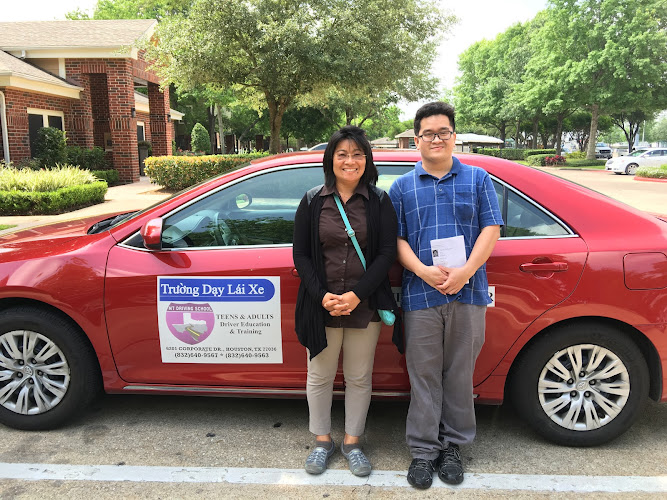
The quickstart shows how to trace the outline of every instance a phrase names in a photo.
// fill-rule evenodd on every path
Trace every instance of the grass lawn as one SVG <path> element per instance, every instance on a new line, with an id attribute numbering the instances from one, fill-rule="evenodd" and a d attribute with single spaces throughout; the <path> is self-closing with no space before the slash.
<path id="1" fill-rule="evenodd" d="M 14 227 L 16 227 L 16 225 L 12 225 L 0 224 L 0 230 L 3 230 L 8 229 Z"/>

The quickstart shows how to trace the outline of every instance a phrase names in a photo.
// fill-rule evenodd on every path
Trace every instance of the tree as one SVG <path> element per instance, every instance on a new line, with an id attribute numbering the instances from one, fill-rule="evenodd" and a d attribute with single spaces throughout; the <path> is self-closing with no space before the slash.
<path id="1" fill-rule="evenodd" d="M 615 113 L 611 115 L 612 122 L 623 131 L 628 145 L 628 151 L 632 151 L 636 141 L 640 126 L 648 120 L 651 121 L 654 116 L 649 116 L 643 111 L 633 111 L 635 112 L 622 113 Z"/>
<path id="2" fill-rule="evenodd" d="M 293 106 L 288 109 L 284 116 L 281 131 L 282 136 L 289 148 L 289 138 L 301 139 L 307 144 L 312 144 L 326 141 L 336 128 L 332 123 L 323 116 L 319 109 L 312 107 L 299 107 Z"/>
<path id="3" fill-rule="evenodd" d="M 196 123 L 192 130 L 191 137 L 191 150 L 194 152 L 199 152 L 210 153 L 211 149 L 209 134 L 205 127 L 200 123 Z"/>
<path id="4" fill-rule="evenodd" d="M 469 126 L 474 123 L 484 126 L 494 126 L 504 143 L 507 136 L 507 130 L 510 124 L 517 123 L 524 115 L 519 100 L 512 94 L 521 82 L 526 62 L 530 54 L 530 47 L 528 43 L 529 23 L 514 25 L 491 41 L 483 40 L 472 45 L 460 56 L 458 65 L 461 73 L 454 90 L 457 111 Z"/>
<path id="5" fill-rule="evenodd" d="M 364 82 L 367 78 L 387 82 L 387 75 L 394 73 L 393 82 L 413 65 L 424 64 L 429 59 L 420 57 L 414 62 L 414 54 L 418 49 L 432 55 L 429 42 L 444 29 L 443 16 L 432 4 L 421 6 L 414 0 L 401 3 L 399 10 L 392 0 L 360 0 L 356 3 L 345 0 L 195 0 L 188 16 L 173 16 L 164 20 L 155 31 L 158 43 L 148 46 L 149 56 L 157 60 L 156 70 L 166 79 L 187 87 L 203 83 L 214 83 L 223 87 L 234 86 L 245 90 L 248 97 L 260 96 L 268 109 L 271 134 L 270 152 L 280 151 L 280 129 L 284 113 L 297 97 L 305 95 L 319 85 L 337 83 L 348 77 L 352 82 Z M 392 19 L 393 29 L 379 31 L 376 26 L 386 26 Z M 374 65 L 378 56 L 382 64 Z"/>
<path id="6" fill-rule="evenodd" d="M 171 15 L 180 14 L 185 14 L 189 10 L 192 0 L 98 0 L 93 12 L 92 17 L 87 13 L 78 8 L 66 14 L 66 18 L 71 20 L 90 19 L 102 20 L 113 19 L 155 19 L 159 20 Z"/>
<path id="7" fill-rule="evenodd" d="M 621 113 L 658 110 L 666 107 L 667 93 L 667 3 L 662 0 L 551 0 L 543 39 L 546 50 L 559 55 L 558 60 L 563 61 L 561 69 L 572 84 L 571 90 L 581 106 L 590 110 L 592 115 L 589 137 L 596 138 L 599 116 L 603 113 Z M 595 158 L 595 139 L 588 143 L 587 158 Z"/>

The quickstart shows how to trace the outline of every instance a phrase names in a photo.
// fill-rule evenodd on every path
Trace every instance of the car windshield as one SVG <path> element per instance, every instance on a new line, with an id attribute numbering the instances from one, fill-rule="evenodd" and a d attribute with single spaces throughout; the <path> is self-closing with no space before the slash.
<path id="1" fill-rule="evenodd" d="M 155 203 L 144 209 L 134 213 L 130 216 L 114 222 L 114 223 L 106 228 L 109 229 L 116 226 L 138 217 L 144 213 L 165 202 L 183 193 L 209 181 L 214 178 L 228 173 L 234 170 L 237 170 L 244 167 L 249 165 L 251 163 L 249 162 L 242 164 L 227 172 L 213 176 L 191 186 L 185 188 L 173 194 L 167 198 L 161 200 Z"/>
<path id="2" fill-rule="evenodd" d="M 636 150 L 634 151 L 627 156 L 632 156 L 634 157 L 639 156 L 647 152 L 647 150 Z"/>

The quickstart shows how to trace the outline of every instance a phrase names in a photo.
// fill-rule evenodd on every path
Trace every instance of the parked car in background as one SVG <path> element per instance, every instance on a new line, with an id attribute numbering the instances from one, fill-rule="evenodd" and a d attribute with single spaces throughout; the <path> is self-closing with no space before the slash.
<path id="1" fill-rule="evenodd" d="M 326 143 L 320 143 L 310 148 L 308 148 L 308 151 L 322 151 L 326 149 L 328 143 L 324 142 Z"/>
<path id="2" fill-rule="evenodd" d="M 612 158 L 612 151 L 611 147 L 604 143 L 596 143 L 595 152 L 596 159 L 607 159 Z"/>
<path id="3" fill-rule="evenodd" d="M 605 170 L 613 172 L 617 174 L 635 175 L 637 168 L 642 167 L 658 167 L 667 163 L 667 148 L 640 148 L 627 155 L 610 159 L 605 163 Z"/>
<path id="4" fill-rule="evenodd" d="M 300 281 L 291 257 L 295 210 L 307 190 L 323 182 L 321 151 L 270 156 L 198 185 L 142 211 L 44 225 L 0 235 L 0 423 L 20 429 L 46 429 L 62 425 L 82 414 L 99 389 L 114 393 L 273 397 L 305 397 L 306 353 L 294 333 L 294 310 Z M 505 223 L 487 266 L 491 304 L 487 312 L 486 340 L 474 372 L 474 395 L 478 403 L 499 404 L 509 396 L 522 418 L 544 437 L 563 445 L 596 445 L 614 438 L 632 426 L 647 398 L 667 402 L 667 222 L 548 173 L 495 157 L 460 154 L 460 160 L 489 171 Z M 408 398 L 410 388 L 405 362 L 392 343 L 391 327 L 382 327 L 373 374 L 373 395 L 382 398 Z M 414 168 L 419 151 L 374 151 L 379 173 L 378 187 L 387 190 L 397 177 Z M 474 192 L 457 191 L 457 202 L 471 206 L 468 217 L 474 217 Z M 393 290 L 400 295 L 401 267 L 397 263 L 390 273 Z M 335 394 L 344 392 L 342 372 L 335 378 Z"/>

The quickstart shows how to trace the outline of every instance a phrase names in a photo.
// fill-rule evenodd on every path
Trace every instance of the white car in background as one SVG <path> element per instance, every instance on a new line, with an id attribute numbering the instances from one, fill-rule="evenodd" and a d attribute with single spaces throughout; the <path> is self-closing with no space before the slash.
<path id="1" fill-rule="evenodd" d="M 667 163 L 667 148 L 640 148 L 625 156 L 618 157 L 609 159 L 606 163 L 605 170 L 614 172 L 616 174 L 621 174 L 634 175 L 638 167 L 658 167 Z"/>

